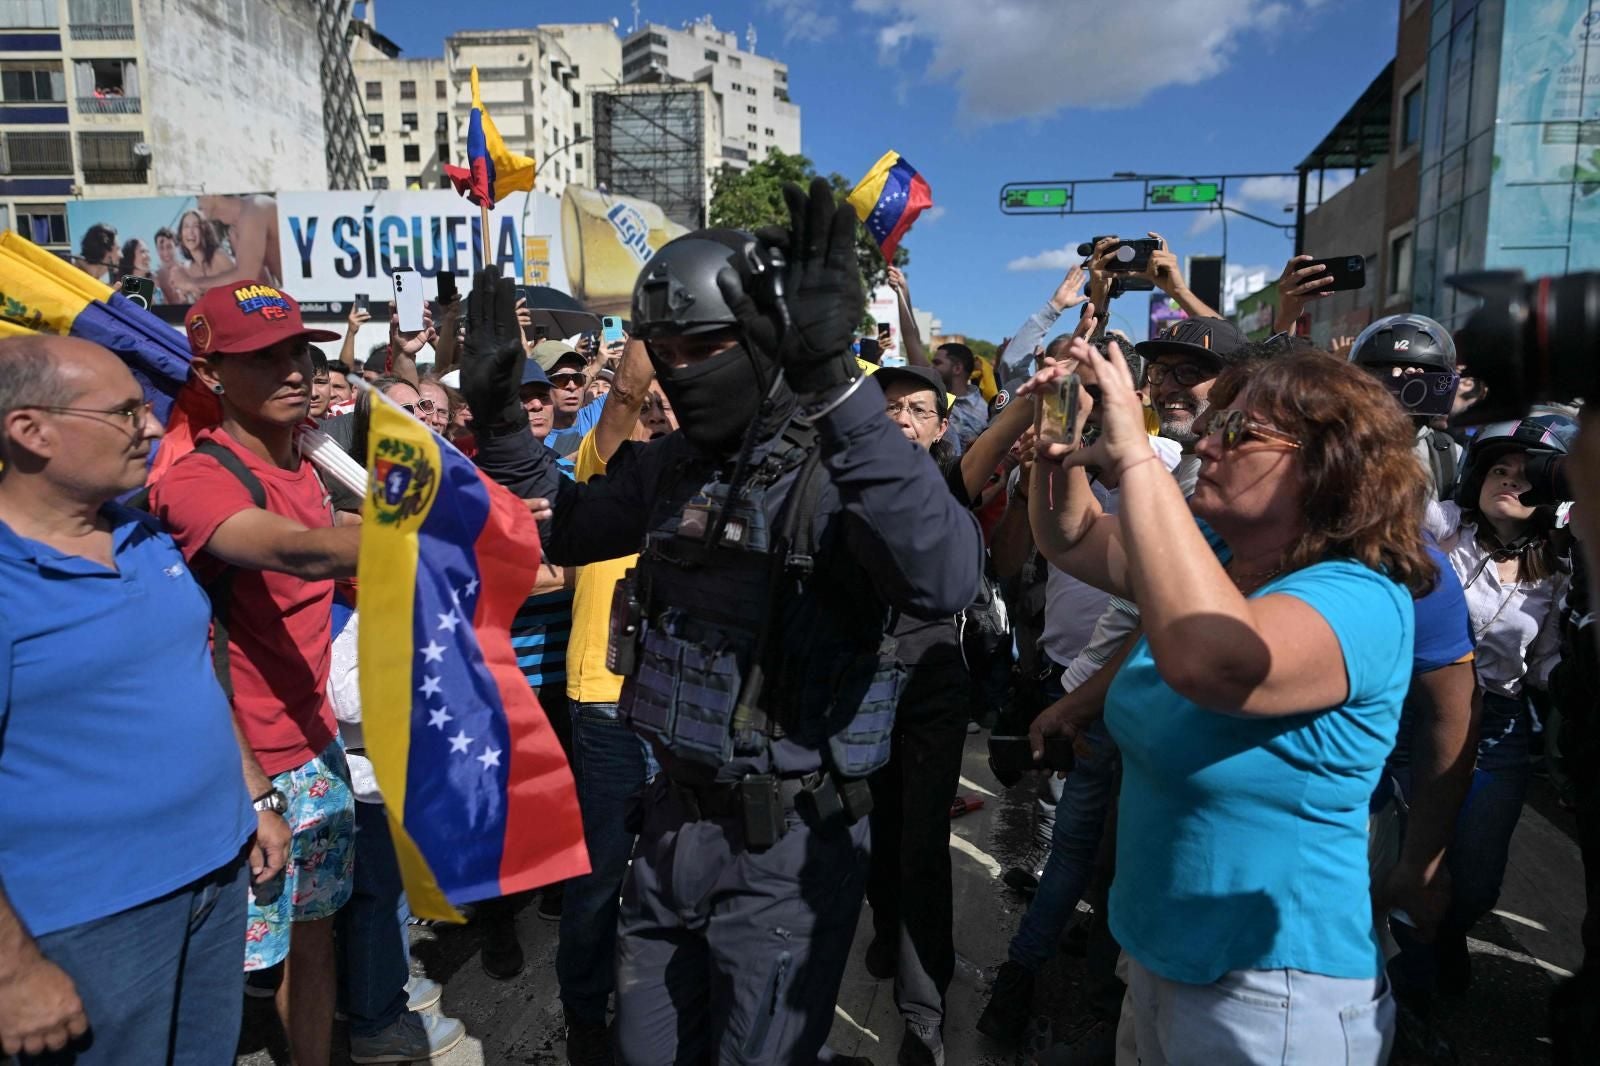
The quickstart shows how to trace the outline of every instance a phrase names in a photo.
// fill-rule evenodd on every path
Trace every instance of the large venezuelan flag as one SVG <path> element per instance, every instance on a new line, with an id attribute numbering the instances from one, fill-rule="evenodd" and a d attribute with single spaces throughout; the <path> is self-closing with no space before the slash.
<path id="1" fill-rule="evenodd" d="M 478 72 L 475 65 L 471 71 L 472 106 L 469 118 L 467 143 L 468 169 L 447 165 L 443 168 L 458 191 L 475 203 L 492 209 L 503 196 L 513 191 L 533 191 L 537 169 L 533 158 L 510 152 L 481 101 Z"/>
<path id="2" fill-rule="evenodd" d="M 586 873 L 589 867 L 573 780 L 558 740 L 517 665 L 508 627 L 538 576 L 538 530 L 526 506 L 416 420 L 373 393 L 359 570 L 361 624 L 358 641 L 364 736 L 382 793 L 411 909 L 421 917 L 460 921 L 455 905 L 505 895 Z"/>
<path id="3" fill-rule="evenodd" d="M 77 337 L 98 343 L 118 355 L 134 374 L 155 414 L 167 429 L 167 436 L 152 452 L 150 481 L 157 479 L 171 463 L 192 449 L 193 438 L 202 429 L 220 423 L 221 414 L 219 400 L 190 379 L 190 350 L 185 336 L 146 309 L 17 234 L 9 231 L 0 235 L 0 336 L 45 333 Z"/>
<path id="4" fill-rule="evenodd" d="M 895 151 L 889 151 L 880 158 L 846 198 L 880 247 L 886 262 L 892 263 L 895 250 L 919 214 L 933 204 L 930 186 L 911 165 Z"/>

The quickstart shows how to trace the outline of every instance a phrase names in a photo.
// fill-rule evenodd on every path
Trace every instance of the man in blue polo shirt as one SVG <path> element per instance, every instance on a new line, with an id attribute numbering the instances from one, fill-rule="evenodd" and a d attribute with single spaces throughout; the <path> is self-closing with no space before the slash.
<path id="1" fill-rule="evenodd" d="M 209 606 L 173 542 L 150 516 L 112 502 L 144 481 L 147 456 L 162 432 L 132 375 L 115 356 L 95 344 L 68 338 L 27 337 L 0 341 L 0 733 L 0 1050 L 23 1060 L 70 1046 L 78 1064 L 174 1061 L 232 1063 L 240 1024 L 247 879 L 267 882 L 283 864 L 290 834 L 280 815 L 251 810 L 228 703 L 216 679 L 208 648 Z"/>

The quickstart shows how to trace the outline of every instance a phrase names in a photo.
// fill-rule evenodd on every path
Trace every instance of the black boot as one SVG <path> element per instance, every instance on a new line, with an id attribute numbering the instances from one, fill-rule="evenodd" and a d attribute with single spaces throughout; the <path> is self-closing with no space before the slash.
<path id="1" fill-rule="evenodd" d="M 976 1024 L 977 1030 L 1011 1048 L 1020 1042 L 1032 1014 L 1034 973 L 1015 961 L 1007 960 L 999 969 L 990 991 L 990 998 Z"/>
<path id="2" fill-rule="evenodd" d="M 611 1047 L 609 1030 L 606 1024 L 587 1022 L 579 1018 L 570 1010 L 564 1010 L 566 1029 L 566 1053 L 569 1066 L 613 1066 L 614 1060 Z"/>
<path id="3" fill-rule="evenodd" d="M 513 979 L 521 973 L 525 964 L 525 956 L 519 941 L 516 925 L 516 912 L 509 899 L 500 899 L 480 909 L 475 921 L 479 928 L 482 967 L 487 975 L 494 979 L 504 981 Z"/>

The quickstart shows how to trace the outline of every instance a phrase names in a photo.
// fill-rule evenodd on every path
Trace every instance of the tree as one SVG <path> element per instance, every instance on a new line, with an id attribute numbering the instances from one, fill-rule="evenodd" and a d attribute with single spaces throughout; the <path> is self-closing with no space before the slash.
<path id="1" fill-rule="evenodd" d="M 773 147 L 765 159 L 752 164 L 743 172 L 725 165 L 714 179 L 709 218 L 710 226 L 750 230 L 772 225 L 786 226 L 790 219 L 780 191 L 784 184 L 792 182 L 806 188 L 817 173 L 811 161 L 803 155 L 785 153 Z M 869 293 L 887 281 L 887 269 L 880 251 L 864 227 L 857 227 L 858 261 L 862 269 L 864 290 Z M 853 186 L 850 180 L 835 172 L 827 176 L 838 200 L 843 201 Z M 909 261 L 909 253 L 902 247 L 895 250 L 894 265 L 904 267 Z"/>

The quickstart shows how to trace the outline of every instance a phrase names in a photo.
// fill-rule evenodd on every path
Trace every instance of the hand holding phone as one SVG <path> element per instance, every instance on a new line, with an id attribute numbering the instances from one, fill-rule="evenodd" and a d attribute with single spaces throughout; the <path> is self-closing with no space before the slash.
<path id="1" fill-rule="evenodd" d="M 436 283 L 437 299 L 442 311 L 447 309 L 453 304 L 459 301 L 460 296 L 455 275 L 447 271 L 438 274 Z"/>
<path id="2" fill-rule="evenodd" d="M 398 330 L 402 333 L 416 333 L 425 329 L 424 312 L 425 300 L 421 276 L 414 270 L 404 269 L 395 271 L 391 276 L 394 304 L 398 322 Z"/>
<path id="3" fill-rule="evenodd" d="M 1073 445 L 1078 443 L 1078 424 L 1080 409 L 1080 377 L 1075 371 L 1058 380 L 1053 387 L 1048 388 L 1042 398 L 1042 411 L 1039 439 L 1053 443 Z"/>

